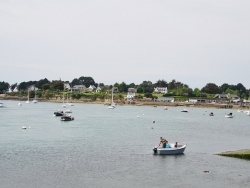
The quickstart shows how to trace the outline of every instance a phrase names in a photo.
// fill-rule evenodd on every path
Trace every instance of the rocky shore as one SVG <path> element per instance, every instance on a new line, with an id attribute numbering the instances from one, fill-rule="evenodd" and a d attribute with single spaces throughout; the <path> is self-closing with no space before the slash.
<path id="1" fill-rule="evenodd" d="M 175 107 L 182 106 L 186 108 L 190 107 L 201 108 L 205 108 L 232 109 L 240 109 L 238 108 L 245 109 L 249 109 L 249 106 L 242 106 L 230 104 L 212 103 L 198 103 L 192 104 L 194 103 L 180 102 L 157 102 L 152 100 L 146 99 L 137 99 L 133 100 L 115 100 L 114 102 L 118 105 L 122 105 L 141 106 L 153 106 L 155 107 L 160 106 L 164 106 Z M 108 105 L 109 103 L 110 102 L 103 100 L 99 99 L 93 100 L 80 98 L 82 99 L 75 99 L 68 102 L 75 103 L 82 103 L 97 104 L 101 104 Z M 51 98 L 49 99 L 41 98 L 36 99 L 40 102 L 52 102 L 61 103 L 63 100 L 60 98 Z M 26 98 L 22 98 L 20 99 L 17 97 L 0 95 L 0 100 L 18 100 L 25 101 L 28 99 Z"/>

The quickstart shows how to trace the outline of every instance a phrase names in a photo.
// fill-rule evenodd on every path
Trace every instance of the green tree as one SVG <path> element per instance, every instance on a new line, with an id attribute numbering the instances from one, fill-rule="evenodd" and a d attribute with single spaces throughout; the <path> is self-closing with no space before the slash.
<path id="1" fill-rule="evenodd" d="M 144 95 L 144 97 L 148 98 L 152 98 L 153 100 L 153 96 L 152 93 L 146 92 Z"/>
<path id="2" fill-rule="evenodd" d="M 81 77 L 73 79 L 71 83 L 72 86 L 79 85 L 84 85 L 88 88 L 90 85 L 94 85 L 96 87 L 98 86 L 97 82 L 96 84 L 93 78 L 91 77 L 87 77 L 81 76 Z"/>
<path id="3" fill-rule="evenodd" d="M 171 90 L 176 88 L 176 81 L 173 79 L 170 83 L 169 81 L 167 88 L 168 86 L 168 90 Z"/>
<path id="4" fill-rule="evenodd" d="M 225 83 L 221 85 L 220 88 L 221 92 L 225 93 L 226 90 L 229 89 L 230 86 L 226 83 Z"/>
<path id="5" fill-rule="evenodd" d="M 138 86 L 137 91 L 137 93 L 143 93 L 143 88 L 140 86 Z"/>
<path id="6" fill-rule="evenodd" d="M 238 91 L 233 90 L 229 88 L 224 92 L 227 94 L 234 94 L 238 95 Z"/>
<path id="7" fill-rule="evenodd" d="M 48 83 L 44 84 L 41 86 L 41 89 L 46 90 L 50 89 L 50 84 Z"/>
<path id="8" fill-rule="evenodd" d="M 136 88 L 137 87 L 134 83 L 130 83 L 128 86 L 128 88 Z"/>
<path id="9" fill-rule="evenodd" d="M 21 82 L 18 87 L 20 91 L 21 90 L 27 90 L 28 86 L 27 82 Z"/>
<path id="10" fill-rule="evenodd" d="M 44 98 L 48 99 L 53 97 L 53 93 L 50 92 L 52 91 L 46 90 L 43 95 Z"/>
<path id="11" fill-rule="evenodd" d="M 83 83 L 83 82 L 76 78 L 72 80 L 71 85 L 73 86 L 78 85 L 82 85 Z"/>
<path id="12" fill-rule="evenodd" d="M 142 81 L 144 82 L 140 84 L 140 86 L 143 90 L 143 93 L 152 93 L 154 91 L 154 87 L 151 81 Z"/>
<path id="13" fill-rule="evenodd" d="M 8 82 L 3 82 L 5 81 L 1 82 L 0 83 L 0 93 L 5 93 L 7 91 L 9 91 L 7 90 L 11 87 L 10 86 Z"/>
<path id="14" fill-rule="evenodd" d="M 61 91 L 64 90 L 64 85 L 62 81 L 56 81 L 52 83 L 51 87 L 52 89 Z"/>
<path id="15" fill-rule="evenodd" d="M 212 83 L 208 83 L 206 86 L 201 89 L 201 91 L 209 94 L 216 94 L 220 93 L 220 89 L 219 88 L 216 84 Z"/>
<path id="16" fill-rule="evenodd" d="M 99 83 L 100 84 L 98 84 L 100 88 L 101 86 L 101 88 L 105 86 L 104 83 Z"/>
<path id="17" fill-rule="evenodd" d="M 236 86 L 236 88 L 238 91 L 241 98 L 243 93 L 244 94 L 245 93 L 246 95 L 246 91 L 247 91 L 245 87 L 240 83 L 239 82 Z"/>
<path id="18" fill-rule="evenodd" d="M 87 88 L 91 85 L 95 85 L 97 88 L 97 85 L 92 77 L 85 77 L 83 76 L 78 79 L 81 80 L 84 86 L 85 85 Z"/>
<path id="19" fill-rule="evenodd" d="M 193 93 L 195 93 L 193 94 L 197 97 L 199 97 L 199 96 L 201 93 L 200 89 L 196 88 L 195 88 Z"/>
<path id="20" fill-rule="evenodd" d="M 50 81 L 46 78 L 44 79 L 42 79 L 38 81 L 35 85 L 38 89 L 42 89 L 42 86 L 45 84 L 50 84 Z"/>
<path id="21" fill-rule="evenodd" d="M 154 87 L 167 87 L 168 85 L 168 83 L 164 80 L 158 80 L 154 85 Z"/>
<path id="22" fill-rule="evenodd" d="M 10 87 L 12 92 L 17 86 L 17 83 L 16 83 L 14 85 L 13 83 Z"/>
<path id="23" fill-rule="evenodd" d="M 119 92 L 127 92 L 128 91 L 128 87 L 125 82 L 122 82 L 122 83 L 118 85 L 118 88 Z"/>
<path id="24" fill-rule="evenodd" d="M 188 87 L 184 87 L 182 90 L 183 94 L 190 97 L 193 95 L 193 90 L 192 89 Z"/>

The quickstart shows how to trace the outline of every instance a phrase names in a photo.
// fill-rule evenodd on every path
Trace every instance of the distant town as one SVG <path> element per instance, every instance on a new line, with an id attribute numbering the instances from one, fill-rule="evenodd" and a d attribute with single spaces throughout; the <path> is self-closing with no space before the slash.
<path id="1" fill-rule="evenodd" d="M 124 82 L 120 83 L 115 83 L 112 85 L 106 85 L 103 83 L 96 83 L 92 77 L 82 76 L 71 81 L 53 80 L 51 81 L 46 78 L 36 81 L 32 81 L 10 84 L 8 82 L 0 81 L 0 91 L 1 97 L 10 98 L 25 98 L 28 94 L 32 98 L 36 97 L 43 99 L 61 99 L 65 94 L 73 100 L 76 99 L 88 99 L 93 101 L 98 100 L 104 100 L 110 98 L 111 93 L 114 93 L 114 99 L 119 101 L 130 100 L 141 100 L 143 99 L 152 100 L 156 102 L 172 102 L 177 101 L 193 103 L 217 103 L 224 102 L 241 105 L 249 105 L 249 99 L 250 89 L 246 89 L 245 86 L 240 83 L 233 85 L 225 83 L 219 86 L 214 83 L 208 83 L 203 87 L 201 89 L 197 88 L 192 89 L 186 84 L 174 79 L 171 81 L 159 80 L 155 83 L 148 81 L 143 81 L 141 84 L 137 85 L 133 83 L 128 84 Z"/>

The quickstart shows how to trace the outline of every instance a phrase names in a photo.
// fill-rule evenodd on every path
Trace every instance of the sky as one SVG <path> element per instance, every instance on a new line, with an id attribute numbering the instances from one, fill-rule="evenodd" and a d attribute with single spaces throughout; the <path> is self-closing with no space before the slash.
<path id="1" fill-rule="evenodd" d="M 219 86 L 225 83 L 236 85 L 241 82 L 248 90 L 250 86 L 249 72 L 250 68 L 250 0 L 244 0 L 122 0 L 7 0 L 0 0 L 0 80 L 11 84 L 37 80 L 41 79 L 71 81 L 82 76 L 90 76 L 98 83 L 103 83 L 107 85 L 124 82 L 128 84 L 132 83 L 139 84 L 145 81 L 156 82 L 161 79 L 169 82 L 174 79 L 188 85 L 192 88 L 202 88 L 208 83 L 214 83 Z"/>

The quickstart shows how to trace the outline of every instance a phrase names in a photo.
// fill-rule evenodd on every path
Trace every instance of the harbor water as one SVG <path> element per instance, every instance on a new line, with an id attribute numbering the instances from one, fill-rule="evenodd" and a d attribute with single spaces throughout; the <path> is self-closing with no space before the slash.
<path id="1" fill-rule="evenodd" d="M 23 102 L 22 106 L 18 106 L 18 101 L 2 101 L 7 108 L 0 108 L 0 188 L 15 188 L 19 187 L 32 188 L 69 188 L 74 187 L 107 188 L 114 187 L 118 188 L 187 187 L 250 187 L 250 161 L 214 155 L 221 152 L 250 148 L 250 116 L 233 109 L 187 108 L 188 112 L 181 112 L 182 107 L 169 107 L 165 111 L 163 107 L 141 106 L 118 106 L 113 110 L 104 105 L 96 104 L 76 104 L 63 109 L 60 103 L 39 102 L 36 104 Z M 178 142 L 188 145 L 183 155 L 173 156 L 153 155 L 153 147 L 159 144 L 160 136 L 164 137 L 170 142 Z M 66 122 L 60 121 L 60 117 L 53 117 L 54 110 L 65 110 L 70 108 L 75 121 Z M 225 118 L 225 115 L 232 112 L 235 118 Z M 214 116 L 209 116 L 210 112 L 214 112 Z M 24 125 L 28 129 L 21 129 Z"/>

